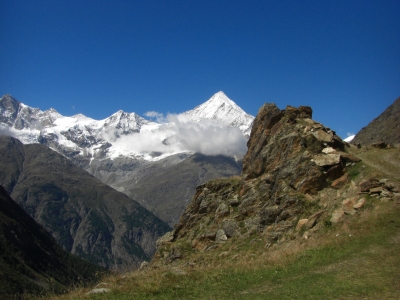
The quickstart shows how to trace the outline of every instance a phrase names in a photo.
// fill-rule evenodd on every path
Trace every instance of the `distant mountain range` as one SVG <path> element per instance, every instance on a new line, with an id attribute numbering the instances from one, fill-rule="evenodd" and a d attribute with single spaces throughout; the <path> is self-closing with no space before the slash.
<path id="1" fill-rule="evenodd" d="M 246 151 L 246 143 L 254 117 L 246 113 L 222 92 L 218 92 L 207 101 L 192 110 L 176 115 L 161 116 L 162 122 L 147 120 L 134 113 L 118 112 L 103 120 L 94 120 L 81 114 L 70 117 L 63 116 L 53 109 L 42 111 L 21 103 L 8 94 L 0 98 L 0 132 L 17 138 L 25 144 L 39 143 L 47 146 L 68 158 L 77 165 L 112 187 L 134 199 L 161 218 L 171 226 L 175 224 L 194 193 L 196 186 L 210 179 L 241 174 L 241 159 Z M 187 176 L 174 176 L 171 174 L 182 174 L 181 167 Z M 184 187 L 184 191 L 173 188 L 178 186 Z M 190 159 L 194 154 L 199 157 Z M 217 162 L 217 168 L 212 167 Z"/>
<path id="2" fill-rule="evenodd" d="M 193 151 L 193 147 L 184 135 L 180 134 L 178 125 L 183 126 L 189 124 L 186 128 L 195 132 L 210 127 L 223 130 L 227 127 L 239 128 L 244 135 L 249 135 L 254 117 L 246 113 L 232 101 L 222 92 L 218 92 L 207 101 L 194 109 L 174 116 L 169 119 L 165 117 L 162 123 L 147 120 L 134 113 L 126 113 L 121 110 L 103 120 L 95 120 L 80 114 L 69 117 L 63 116 L 53 109 L 42 111 L 36 108 L 32 108 L 18 101 L 9 95 L 4 95 L 0 100 L 0 129 L 21 140 L 24 144 L 37 143 L 47 144 L 56 151 L 65 154 L 70 157 L 81 156 L 82 164 L 86 166 L 90 164 L 92 160 L 100 157 L 105 158 L 127 157 L 152 161 L 158 160 L 178 153 L 199 152 L 201 151 Z M 198 128 L 190 128 L 193 123 L 201 124 L 204 120 L 213 121 L 203 124 Z M 135 145 L 140 141 L 142 145 Z"/>

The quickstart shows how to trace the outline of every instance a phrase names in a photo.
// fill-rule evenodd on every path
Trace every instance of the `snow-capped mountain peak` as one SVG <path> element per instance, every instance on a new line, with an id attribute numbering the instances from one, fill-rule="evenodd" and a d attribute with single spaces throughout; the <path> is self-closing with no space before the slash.
<path id="1" fill-rule="evenodd" d="M 0 98 L 0 130 L 20 139 L 24 143 L 42 143 L 69 157 L 80 157 L 78 161 L 91 161 L 98 158 L 134 157 L 139 159 L 154 160 L 178 153 L 197 152 L 210 154 L 243 155 L 246 140 L 243 135 L 249 135 L 254 117 L 246 113 L 221 91 L 214 95 L 207 101 L 194 109 L 181 114 L 184 118 L 180 121 L 179 116 L 167 123 L 159 123 L 147 120 L 133 112 L 129 113 L 120 110 L 104 120 L 95 120 L 82 114 L 78 114 L 70 117 L 61 115 L 53 108 L 43 111 L 37 108 L 32 108 L 18 101 L 9 95 Z M 159 153 L 158 157 L 153 155 Z"/>
<path id="2" fill-rule="evenodd" d="M 228 125 L 234 127 L 238 127 L 246 135 L 250 134 L 252 124 L 254 117 L 248 114 L 241 109 L 235 102 L 230 99 L 221 91 L 220 91 L 215 94 L 207 101 L 191 110 L 183 113 L 190 116 L 196 120 L 205 119 L 212 119 L 218 122 L 222 122 Z"/>
<path id="3" fill-rule="evenodd" d="M 127 134 L 135 132 L 139 132 L 143 125 L 153 123 L 141 117 L 134 112 L 130 113 L 125 112 L 121 110 L 119 110 L 108 118 L 104 120 L 104 128 L 112 128 L 117 131 L 119 135 L 122 134 Z"/>
<path id="4" fill-rule="evenodd" d="M 240 107 L 236 105 L 237 104 L 230 99 L 229 99 L 223 91 L 219 91 L 210 98 L 206 103 L 208 102 L 215 103 L 223 103 L 227 105 L 231 106 L 239 110 L 241 110 L 241 108 Z"/>

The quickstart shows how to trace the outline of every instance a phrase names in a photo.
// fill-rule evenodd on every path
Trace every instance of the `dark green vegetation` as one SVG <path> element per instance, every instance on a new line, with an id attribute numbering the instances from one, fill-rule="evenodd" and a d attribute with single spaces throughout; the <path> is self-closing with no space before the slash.
<path id="1" fill-rule="evenodd" d="M 73 285 L 77 286 L 92 283 L 100 278 L 106 272 L 103 268 L 87 262 L 69 253 L 59 246 L 54 239 L 19 206 L 9 197 L 4 188 L 0 185 L 0 299 L 7 299 L 23 297 L 27 294 L 58 293 L 63 292 L 68 289 Z"/>
<path id="2" fill-rule="evenodd" d="M 351 142 L 353 144 L 369 145 L 377 142 L 382 141 L 389 144 L 395 145 L 400 144 L 400 98 L 398 98 L 387 109 L 365 127 L 360 130 L 355 137 Z"/>
<path id="3" fill-rule="evenodd" d="M 70 160 L 42 145 L 35 144 L 23 145 L 16 139 L 8 137 L 0 137 L 0 182 L 15 201 L 52 235 L 59 244 L 66 250 L 103 267 L 114 269 L 130 269 L 134 267 L 138 267 L 143 260 L 148 260 L 154 253 L 156 239 L 170 229 L 168 225 L 163 222 L 150 212 L 125 195 L 104 184 L 85 171 L 75 166 Z"/>

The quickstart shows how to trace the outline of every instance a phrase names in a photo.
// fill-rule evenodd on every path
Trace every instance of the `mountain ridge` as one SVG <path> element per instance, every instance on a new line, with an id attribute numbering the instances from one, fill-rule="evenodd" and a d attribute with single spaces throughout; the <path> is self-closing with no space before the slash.
<path id="1" fill-rule="evenodd" d="M 32 217 L 47 230 L 64 249 L 89 261 L 104 267 L 116 270 L 138 267 L 142 261 L 147 260 L 152 256 L 155 250 L 155 239 L 168 230 L 169 226 L 134 200 L 110 187 L 77 166 L 64 156 L 40 144 L 30 144 L 24 145 L 15 138 L 0 136 L 0 184 L 4 186 L 12 198 Z"/>
<path id="2" fill-rule="evenodd" d="M 0 122 L 3 126 L 3 130 L 7 129 L 24 143 L 39 143 L 49 139 L 54 142 L 48 146 L 63 154 L 58 148 L 67 148 L 64 152 L 78 151 L 81 156 L 90 158 L 99 153 L 98 148 L 106 147 L 105 152 L 110 152 L 113 147 L 115 148 L 114 142 L 122 136 L 127 136 L 137 133 L 154 136 L 155 140 L 159 139 L 159 144 L 175 133 L 171 131 L 171 126 L 147 120 L 134 113 L 128 113 L 120 110 L 103 120 L 96 120 L 80 114 L 69 117 L 63 116 L 53 109 L 42 111 L 36 108 L 32 108 L 24 104 L 7 94 L 0 99 Z M 190 111 L 177 115 L 190 116 L 192 120 L 198 122 L 202 119 L 208 119 L 222 123 L 227 126 L 239 128 L 246 136 L 249 132 L 254 117 L 246 113 L 222 92 L 218 92 L 207 101 Z M 154 160 L 153 156 L 134 151 L 121 150 L 117 147 L 111 157 L 120 155 L 134 157 L 147 160 Z M 222 102 L 224 107 L 219 107 Z M 184 148 L 179 152 L 185 152 Z M 229 104 L 229 108 L 224 106 Z"/>
<path id="3" fill-rule="evenodd" d="M 95 265 L 89 263 L 69 253 L 63 249 L 56 242 L 45 229 L 36 222 L 16 203 L 9 196 L 4 188 L 0 186 L 0 262 L 1 271 L 0 282 L 0 298 L 9 299 L 13 298 L 17 295 L 30 294 L 36 294 L 50 292 L 63 292 L 73 284 L 77 285 L 86 284 L 96 281 L 105 270 Z"/>
<path id="4" fill-rule="evenodd" d="M 366 126 L 361 129 L 350 142 L 352 144 L 370 145 L 374 143 L 381 142 L 388 144 L 395 145 L 400 144 L 400 96 L 388 107 L 378 116 L 374 119 Z"/>

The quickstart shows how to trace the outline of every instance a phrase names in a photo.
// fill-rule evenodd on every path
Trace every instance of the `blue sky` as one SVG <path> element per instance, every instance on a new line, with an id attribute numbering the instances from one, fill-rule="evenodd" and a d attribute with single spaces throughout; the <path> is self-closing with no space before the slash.
<path id="1" fill-rule="evenodd" d="M 285 1 L 210 1 L 142 0 L 50 1 L 2 0 L 0 4 L 0 94 L 10 94 L 25 104 L 45 110 L 52 107 L 64 115 L 82 113 L 95 119 L 103 119 L 120 109 L 142 115 L 148 111 L 179 113 L 194 108 L 221 90 L 247 112 L 255 116 L 262 103 L 274 101 L 279 107 L 309 105 L 314 109 L 314 119 L 330 127 L 343 137 L 349 132 L 355 133 L 377 116 L 400 95 L 400 4 L 399 0 L 375 1 Z"/>

